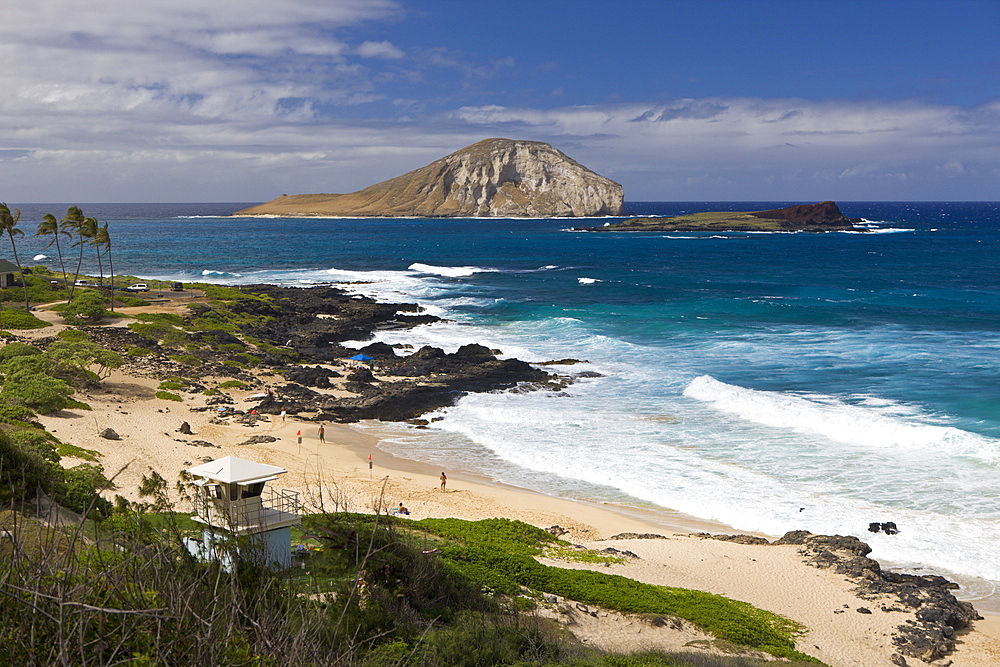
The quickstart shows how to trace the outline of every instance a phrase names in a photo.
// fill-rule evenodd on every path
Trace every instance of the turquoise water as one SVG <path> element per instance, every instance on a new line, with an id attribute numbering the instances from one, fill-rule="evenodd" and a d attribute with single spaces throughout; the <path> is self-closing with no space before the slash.
<path id="1" fill-rule="evenodd" d="M 857 535 L 872 545 L 876 557 L 1000 581 L 1000 260 L 1000 203 L 860 203 L 840 203 L 845 214 L 871 221 L 869 234 L 601 234 L 568 231 L 570 220 L 341 220 L 223 219 L 215 218 L 242 205 L 84 205 L 84 212 L 110 222 L 118 271 L 165 279 L 306 285 L 345 280 L 351 289 L 386 299 L 417 301 L 449 321 L 406 332 L 385 332 L 380 340 L 443 346 L 480 342 L 529 361 L 573 357 L 589 363 L 562 368 L 566 372 L 595 371 L 603 377 L 582 379 L 564 391 L 473 395 L 443 411 L 428 432 L 395 425 L 383 447 L 402 455 L 479 472 L 553 494 L 671 508 L 747 530 L 779 534 L 791 529 Z M 755 210 L 785 206 L 787 202 L 679 203 L 630 202 L 626 207 L 639 214 L 671 214 L 702 210 Z M 902 531 L 894 536 L 867 533 L 869 521 L 895 521 Z M 51 211 L 60 218 L 66 206 L 21 207 L 30 222 Z"/>

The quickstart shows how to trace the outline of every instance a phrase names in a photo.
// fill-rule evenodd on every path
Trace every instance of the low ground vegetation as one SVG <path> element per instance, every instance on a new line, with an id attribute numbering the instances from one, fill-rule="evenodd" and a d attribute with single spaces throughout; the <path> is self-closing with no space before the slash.
<path id="1" fill-rule="evenodd" d="M 276 573 L 257 566 L 251 545 L 235 543 L 227 547 L 236 565 L 230 570 L 189 558 L 179 544 L 182 537 L 196 533 L 197 525 L 171 509 L 164 496 L 166 481 L 153 474 L 142 486 L 150 502 L 130 503 L 120 497 L 106 522 L 73 530 L 42 527 L 21 513 L 5 512 L 0 519 L 13 530 L 14 539 L 1 542 L 0 586 L 13 594 L 0 597 L 0 660 L 8 664 L 164 664 L 269 665 L 336 664 L 361 667 L 442 666 L 716 667 L 748 667 L 765 664 L 755 659 L 694 654 L 641 653 L 625 656 L 608 655 L 573 641 L 554 623 L 530 611 L 537 590 L 517 582 L 546 575 L 526 562 L 556 539 L 537 529 L 515 521 L 397 521 L 384 516 L 333 514 L 309 516 L 295 538 L 312 546 L 289 572 Z M 752 629 L 743 636 L 743 645 L 791 644 L 792 626 L 753 609 L 738 612 Z M 730 601 L 708 595 L 694 614 L 709 624 L 734 622 Z M 551 574 L 545 585 L 579 586 L 584 593 L 602 588 L 583 571 L 565 571 L 560 585 Z M 641 586 L 628 592 L 665 613 L 656 586 Z M 683 604 L 673 611 L 690 612 Z"/>

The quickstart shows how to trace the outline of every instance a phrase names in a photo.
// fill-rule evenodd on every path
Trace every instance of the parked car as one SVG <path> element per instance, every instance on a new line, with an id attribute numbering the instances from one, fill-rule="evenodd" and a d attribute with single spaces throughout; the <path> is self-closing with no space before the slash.
<path id="1" fill-rule="evenodd" d="M 172 285 L 172 291 L 184 291 L 183 283 L 179 282 L 174 282 Z"/>
<path id="2" fill-rule="evenodd" d="M 81 279 L 83 280 L 78 280 L 74 283 L 76 287 L 77 286 L 95 286 L 89 280 Z"/>
<path id="3" fill-rule="evenodd" d="M 150 287 L 145 283 L 137 283 L 125 288 L 125 291 L 134 292 L 148 292 Z"/>

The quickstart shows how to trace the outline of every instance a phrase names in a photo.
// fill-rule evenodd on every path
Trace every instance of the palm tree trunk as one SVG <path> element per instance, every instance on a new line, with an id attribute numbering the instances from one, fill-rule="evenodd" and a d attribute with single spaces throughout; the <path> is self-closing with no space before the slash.
<path id="1" fill-rule="evenodd" d="M 63 288 L 67 287 L 65 283 L 67 276 L 66 272 L 63 258 L 59 241 L 60 230 L 57 227 L 54 233 L 54 238 L 57 249 L 57 253 L 59 258 L 60 266 L 63 278 Z M 69 297 L 71 300 L 71 292 Z"/>
<path id="2" fill-rule="evenodd" d="M 95 249 L 98 261 L 99 267 L 99 282 L 103 289 L 104 278 L 103 273 L 103 264 L 101 258 L 101 254 L 100 247 L 95 245 Z"/>
<path id="3" fill-rule="evenodd" d="M 110 310 L 114 313 L 114 300 L 115 296 L 114 291 L 114 279 L 113 262 L 111 252 L 111 244 L 109 239 L 107 245 L 107 253 L 109 264 L 110 277 L 111 293 L 111 303 Z"/>
<path id="4" fill-rule="evenodd" d="M 78 263 L 74 277 L 73 287 L 71 290 L 68 300 L 68 302 L 72 303 L 73 294 L 73 290 L 79 277 L 82 264 L 83 254 L 83 242 L 82 237 L 79 243 L 80 249 Z"/>
<path id="5" fill-rule="evenodd" d="M 27 281 L 16 250 L 16 244 L 14 240 L 13 230 L 8 228 L 8 233 L 12 246 L 15 262 L 21 275 L 22 284 L 24 293 L 26 312 L 30 312 L 30 307 L 27 283 Z"/>

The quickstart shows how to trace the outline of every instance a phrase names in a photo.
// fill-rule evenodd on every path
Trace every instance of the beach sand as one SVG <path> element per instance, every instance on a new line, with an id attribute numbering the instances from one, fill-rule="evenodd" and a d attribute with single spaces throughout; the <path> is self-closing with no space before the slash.
<path id="1" fill-rule="evenodd" d="M 93 411 L 64 411 L 39 420 L 63 441 L 101 452 L 106 474 L 115 476 L 116 493 L 135 501 L 141 477 L 152 469 L 172 483 L 180 471 L 208 460 L 230 455 L 280 466 L 290 471 L 271 485 L 300 492 L 306 511 L 384 512 L 402 501 L 411 512 L 410 518 L 453 517 L 472 519 L 507 517 L 542 527 L 559 526 L 569 531 L 563 538 L 598 550 L 609 546 L 634 552 L 640 558 L 609 567 L 588 566 L 650 583 L 703 590 L 744 601 L 795 620 L 808 628 L 796 648 L 835 667 L 889 665 L 894 651 L 890 635 L 911 613 L 882 611 L 879 604 L 860 600 L 845 577 L 804 563 L 795 546 L 746 545 L 694 537 L 694 532 L 734 532 L 675 512 L 655 512 L 557 498 L 501 484 L 458 470 L 447 470 L 447 491 L 439 490 L 440 469 L 379 451 L 376 438 L 342 425 L 326 424 L 326 443 L 319 442 L 316 423 L 267 415 L 253 427 L 237 423 L 212 424 L 215 411 L 192 412 L 189 408 L 204 405 L 205 395 L 183 394 L 183 404 L 155 398 L 157 381 L 115 373 L 97 390 L 77 396 L 93 407 Z M 573 610 L 576 606 L 563 601 L 542 611 L 559 617 L 582 642 L 609 650 L 626 651 L 654 648 L 674 650 L 707 644 L 708 639 L 692 626 L 658 628 L 638 619 L 602 611 L 596 617 Z M 1000 665 L 1000 617 L 989 616 L 960 638 L 958 649 L 946 658 L 954 667 Z M 667 539 L 608 539 L 623 532 L 660 534 Z M 275 437 L 275 442 L 239 445 L 254 434 Z M 237 408 L 245 408 L 249 392 L 233 392 Z M 111 427 L 122 439 L 109 441 L 98 434 Z M 189 422 L 193 436 L 176 432 L 184 421 Z M 190 444 L 198 439 L 214 446 Z M 864 605 L 872 614 L 855 611 Z M 64 466 L 81 462 L 66 458 Z M 559 562 L 564 568 L 583 566 Z M 909 657 L 908 665 L 921 662 Z"/>

